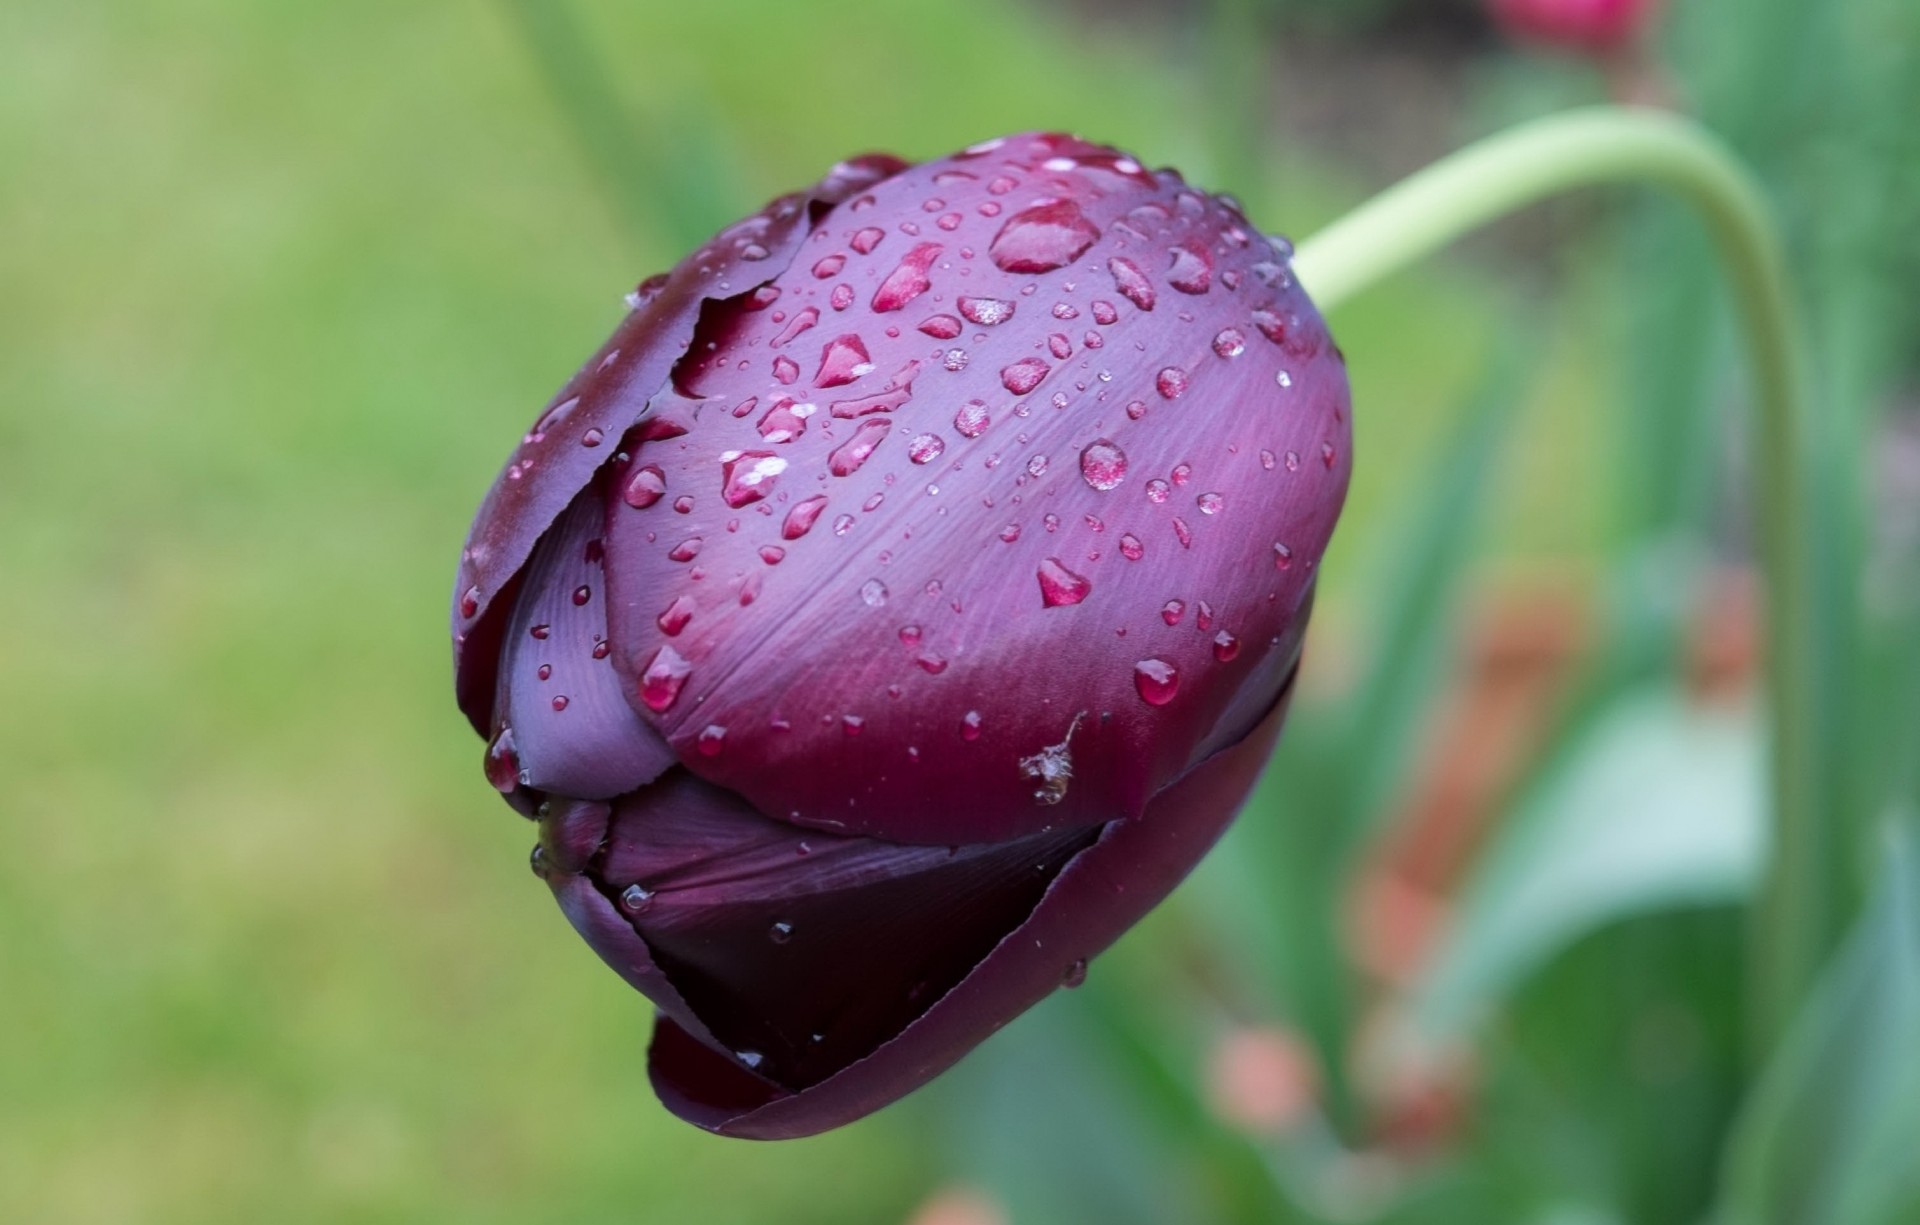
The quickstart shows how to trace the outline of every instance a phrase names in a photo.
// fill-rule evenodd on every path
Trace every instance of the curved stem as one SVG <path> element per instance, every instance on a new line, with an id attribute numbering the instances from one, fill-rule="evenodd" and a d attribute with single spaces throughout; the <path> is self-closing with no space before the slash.
<path id="1" fill-rule="evenodd" d="M 1829 882 L 1840 857 L 1840 813 L 1823 822 L 1821 768 L 1815 720 L 1823 688 L 1815 622 L 1809 502 L 1808 426 L 1799 343 L 1777 231 L 1754 180 L 1718 140 L 1699 126 L 1663 112 L 1598 106 L 1534 121 L 1455 153 L 1381 194 L 1297 247 L 1294 272 L 1323 310 L 1331 310 L 1360 291 L 1484 224 L 1563 191 L 1607 183 L 1642 183 L 1664 187 L 1692 205 L 1707 226 L 1731 281 L 1753 367 L 1758 420 L 1754 499 L 1766 577 L 1772 839 L 1767 876 L 1754 913 L 1755 1035 L 1764 1050 L 1779 1033 L 1840 929 L 1839 900 Z"/>

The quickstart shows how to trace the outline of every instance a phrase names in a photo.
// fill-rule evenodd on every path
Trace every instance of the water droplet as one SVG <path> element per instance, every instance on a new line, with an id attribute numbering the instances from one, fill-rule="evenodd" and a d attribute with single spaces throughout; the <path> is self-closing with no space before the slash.
<path id="1" fill-rule="evenodd" d="M 460 597 L 459 606 L 462 617 L 470 619 L 476 616 L 480 610 L 481 596 L 480 588 L 476 585 L 466 589 Z"/>
<path id="2" fill-rule="evenodd" d="M 1073 605 L 1082 602 L 1091 591 L 1092 584 L 1088 579 L 1069 570 L 1056 557 L 1044 559 L 1037 569 L 1037 576 L 1045 607 Z"/>
<path id="3" fill-rule="evenodd" d="M 1192 473 L 1191 464 L 1183 462 L 1174 466 L 1170 473 L 1172 481 L 1175 486 L 1184 487 L 1190 482 Z"/>
<path id="4" fill-rule="evenodd" d="M 1277 570 L 1285 571 L 1290 568 L 1292 561 L 1292 552 L 1289 546 L 1276 542 L 1273 547 L 1274 564 Z"/>
<path id="5" fill-rule="evenodd" d="M 1002 369 L 1001 378 L 1004 388 L 1016 395 L 1025 395 L 1034 390 L 1046 377 L 1051 370 L 1047 362 L 1035 357 L 1027 357 L 1019 360 Z"/>
<path id="6" fill-rule="evenodd" d="M 1017 523 L 1009 523 L 1000 530 L 999 537 L 1003 542 L 1012 543 L 1018 540 L 1021 534 L 1021 526 Z"/>
<path id="7" fill-rule="evenodd" d="M 668 710 L 677 699 L 692 669 L 691 664 L 670 646 L 662 645 L 655 653 L 640 677 L 640 694 L 645 705 L 656 713 Z"/>
<path id="8" fill-rule="evenodd" d="M 1201 513 L 1208 515 L 1215 515 L 1224 507 L 1224 497 L 1218 492 L 1207 492 L 1199 495 L 1196 499 L 1196 504 Z"/>
<path id="9" fill-rule="evenodd" d="M 827 504 L 827 495 L 814 495 L 795 504 L 786 515 L 781 532 L 782 538 L 789 541 L 801 538 L 809 532 Z"/>
<path id="10" fill-rule="evenodd" d="M 841 722 L 844 735 L 851 737 L 858 736 L 864 729 L 865 719 L 861 716 L 849 714 L 842 716 Z"/>
<path id="11" fill-rule="evenodd" d="M 1150 501 L 1158 504 L 1166 502 L 1170 496 L 1171 489 L 1167 481 L 1155 477 L 1147 482 L 1145 488 L 1146 495 Z"/>
<path id="12" fill-rule="evenodd" d="M 1049 463 L 1048 457 L 1043 454 L 1036 454 L 1030 458 L 1026 466 L 1026 470 L 1029 476 L 1037 478 L 1043 476 L 1048 469 Z"/>
<path id="13" fill-rule="evenodd" d="M 668 554 L 669 559 L 676 562 L 685 562 L 693 560 L 698 555 L 703 543 L 703 537 L 693 536 L 683 540 L 672 548 Z"/>
<path id="14" fill-rule="evenodd" d="M 960 734 L 963 741 L 971 742 L 977 740 L 981 733 L 983 718 L 978 710 L 970 710 L 962 717 Z"/>
<path id="15" fill-rule="evenodd" d="M 908 456 L 911 462 L 917 465 L 923 465 L 931 462 L 939 457 L 945 449 L 945 442 L 940 436 L 933 434 L 921 434 L 914 437 L 909 443 Z"/>
<path id="16" fill-rule="evenodd" d="M 1091 309 L 1096 323 L 1107 327 L 1117 322 L 1118 316 L 1117 309 L 1110 302 L 1103 300 L 1096 300 L 1091 303 Z"/>
<path id="17" fill-rule="evenodd" d="M 1175 533 L 1183 548 L 1191 548 L 1192 534 L 1189 525 L 1181 518 L 1177 516 L 1171 520 Z"/>
<path id="18" fill-rule="evenodd" d="M 636 914 L 644 910 L 653 899 L 654 893 L 637 883 L 627 885 L 620 895 L 620 906 L 630 914 Z"/>
<path id="19" fill-rule="evenodd" d="M 960 312 L 967 320 L 982 326 L 995 326 L 1014 316 L 1016 305 L 1013 301 L 962 295 L 957 299 L 957 306 Z"/>
<path id="20" fill-rule="evenodd" d="M 654 465 L 647 465 L 633 469 L 622 486 L 622 498 L 627 505 L 636 509 L 645 509 L 658 501 L 665 493 L 665 478 L 662 469 Z"/>
<path id="21" fill-rule="evenodd" d="M 682 495 L 673 502 L 672 507 L 675 512 L 683 515 L 691 513 L 694 508 L 695 502 L 693 497 L 689 495 Z"/>
<path id="22" fill-rule="evenodd" d="M 1334 467 L 1336 459 L 1336 450 L 1330 442 L 1323 442 L 1320 449 L 1324 467 L 1330 469 Z"/>
<path id="23" fill-rule="evenodd" d="M 1182 620 L 1185 610 L 1185 603 L 1177 598 L 1166 602 L 1161 611 L 1162 620 L 1169 626 L 1175 626 Z"/>
<path id="24" fill-rule="evenodd" d="M 1271 450 L 1263 449 L 1259 451 L 1259 458 L 1262 468 L 1269 471 L 1273 470 L 1277 462 L 1274 454 Z"/>
<path id="25" fill-rule="evenodd" d="M 845 265 L 846 259 L 844 254 L 835 253 L 822 257 L 811 267 L 812 275 L 818 279 L 830 279 L 839 274 Z"/>
<path id="26" fill-rule="evenodd" d="M 997 266 L 1006 272 L 1031 273 L 1051 271 L 1074 261 L 1099 239 L 1100 231 L 1072 200 L 1055 200 L 1021 210 L 1010 217 L 989 245 L 989 256 Z"/>
<path id="27" fill-rule="evenodd" d="M 1228 359 L 1239 356 L 1245 351 L 1246 343 L 1243 333 L 1233 327 L 1227 327 L 1218 332 L 1212 341 L 1212 348 L 1219 357 Z"/>
<path id="28" fill-rule="evenodd" d="M 582 446 L 588 448 L 598 447 L 604 440 L 604 432 L 597 428 L 590 428 L 583 435 L 581 441 Z"/>
<path id="29" fill-rule="evenodd" d="M 1202 600 L 1197 602 L 1196 628 L 1203 632 L 1210 630 L 1213 625 L 1213 609 L 1207 601 Z"/>
<path id="30" fill-rule="evenodd" d="M 723 750 L 727 729 L 723 726 L 711 724 L 702 730 L 697 739 L 697 748 L 701 755 L 708 757 L 715 757 Z"/>
<path id="31" fill-rule="evenodd" d="M 1088 485 L 1097 490 L 1109 491 L 1120 485 L 1126 476 L 1128 465 L 1126 455 L 1119 446 L 1110 440 L 1102 438 L 1090 443 L 1080 454 L 1080 467 L 1083 478 Z"/>
<path id="32" fill-rule="evenodd" d="M 544 846 L 536 843 L 532 848 L 529 855 L 529 868 L 535 876 L 543 880 L 547 878 L 548 872 Z"/>
<path id="33" fill-rule="evenodd" d="M 1117 290 L 1142 311 L 1153 311 L 1156 299 L 1156 294 L 1150 282 L 1137 264 L 1124 256 L 1112 256 L 1108 262 L 1108 269 L 1114 279 Z M 1099 303 L 1095 303 L 1096 319 L 1099 318 Z"/>
<path id="34" fill-rule="evenodd" d="M 1278 385 L 1283 388 L 1290 388 L 1292 385 L 1292 379 L 1290 373 L 1284 370 L 1282 370 L 1276 373 L 1275 380 Z"/>
<path id="35" fill-rule="evenodd" d="M 775 565 L 784 559 L 786 552 L 782 547 L 771 545 L 765 545 L 758 548 L 758 554 L 764 563 L 768 565 Z"/>
<path id="36" fill-rule="evenodd" d="M 833 524 L 833 533 L 837 536 L 846 536 L 855 524 L 855 518 L 850 514 L 842 514 L 836 518 Z"/>
<path id="37" fill-rule="evenodd" d="M 828 469 L 836 476 L 847 476 L 858 470 L 867 460 L 889 432 L 890 426 L 884 418 L 869 418 L 860 424 L 849 439 L 829 454 Z"/>
<path id="38" fill-rule="evenodd" d="M 879 314 L 898 310 L 931 287 L 927 272 L 944 248 L 941 243 L 927 242 L 913 247 L 878 288 L 870 302 L 871 309 Z"/>
<path id="39" fill-rule="evenodd" d="M 1207 247 L 1197 239 L 1190 239 L 1173 247 L 1170 252 L 1171 261 L 1167 276 L 1168 282 L 1179 292 L 1199 296 L 1208 292 L 1213 272 L 1213 259 Z"/>
<path id="40" fill-rule="evenodd" d="M 1159 658 L 1149 658 L 1138 661 L 1134 667 L 1135 685 L 1140 697 L 1150 705 L 1162 706 L 1172 701 L 1178 690 L 1178 672 L 1173 664 Z"/>
<path id="41" fill-rule="evenodd" d="M 781 333 L 769 342 L 770 347 L 778 348 L 790 343 L 800 335 L 817 324 L 819 317 L 819 312 L 817 308 L 809 306 L 796 313 Z"/>
<path id="42" fill-rule="evenodd" d="M 830 306 L 836 311 L 843 311 L 853 304 L 855 292 L 852 286 L 846 283 L 841 283 L 834 287 L 829 298 Z"/>
<path id="43" fill-rule="evenodd" d="M 1213 639 L 1213 652 L 1216 659 L 1221 662 L 1229 662 L 1236 658 L 1240 649 L 1239 639 L 1229 631 L 1221 630 Z"/>
<path id="44" fill-rule="evenodd" d="M 955 430 L 967 439 L 976 438 L 984 432 L 990 423 L 989 410 L 986 404 L 977 399 L 968 401 L 956 411 L 953 421 Z"/>
<path id="45" fill-rule="evenodd" d="M 856 252 L 864 255 L 872 252 L 885 237 L 885 231 L 876 227 L 865 227 L 853 234 L 850 240 L 850 245 Z"/>
<path id="46" fill-rule="evenodd" d="M 660 630 L 669 636 L 677 636 L 690 620 L 697 609 L 697 604 L 690 596 L 682 595 L 674 599 L 656 618 L 656 623 Z"/>
<path id="47" fill-rule="evenodd" d="M 743 1049 L 735 1052 L 736 1058 L 745 1066 L 750 1069 L 758 1069 L 764 1060 L 764 1055 L 760 1052 L 749 1049 Z"/>
<path id="48" fill-rule="evenodd" d="M 1169 400 L 1176 399 L 1187 390 L 1188 380 L 1186 372 L 1182 368 L 1172 366 L 1161 369 L 1156 377 L 1156 389 L 1162 397 Z"/>
<path id="49" fill-rule="evenodd" d="M 960 320 L 949 314 L 935 314 L 918 325 L 918 330 L 927 335 L 937 339 L 950 340 L 960 335 L 963 326 Z"/>
<path id="50" fill-rule="evenodd" d="M 546 640 L 550 634 L 550 626 L 545 623 L 532 625 L 529 630 L 529 635 L 537 640 Z"/>
<path id="51" fill-rule="evenodd" d="M 590 653 L 592 660 L 603 660 L 607 658 L 612 650 L 609 642 L 603 639 L 594 643 Z"/>
<path id="52" fill-rule="evenodd" d="M 765 498 L 772 489 L 777 476 L 787 468 L 789 462 L 766 451 L 748 451 L 739 453 L 723 462 L 723 499 L 729 507 L 737 509 Z"/>
<path id="53" fill-rule="evenodd" d="M 486 776 L 490 784 L 503 794 L 511 793 L 519 783 L 520 766 L 511 728 L 503 726 L 489 743 L 484 763 Z"/>
<path id="54" fill-rule="evenodd" d="M 791 923 L 784 921 L 775 921 L 769 929 L 769 938 L 773 943 L 784 945 L 791 940 L 794 928 Z"/>
<path id="55" fill-rule="evenodd" d="M 926 672 L 932 675 L 939 675 L 947 669 L 948 663 L 945 659 L 928 654 L 922 654 L 917 657 L 915 662 Z"/>
<path id="56" fill-rule="evenodd" d="M 820 364 L 813 383 L 818 388 L 829 388 L 851 384 L 875 368 L 860 335 L 849 333 L 836 337 L 823 346 Z"/>
<path id="57" fill-rule="evenodd" d="M 1068 965 L 1062 975 L 1062 985 L 1069 989 L 1077 988 L 1083 985 L 1086 980 L 1088 964 L 1086 958 L 1077 958 Z"/>
<path id="58" fill-rule="evenodd" d="M 1058 515 L 1053 513 L 1048 513 L 1043 516 L 1043 523 L 1046 531 L 1050 533 L 1056 533 L 1060 526 L 1061 521 Z"/>
<path id="59" fill-rule="evenodd" d="M 909 647 L 917 646 L 922 638 L 922 628 L 916 624 L 902 625 L 898 632 L 901 643 Z"/>
<path id="60" fill-rule="evenodd" d="M 1123 557 L 1130 561 L 1140 561 L 1145 552 L 1143 543 L 1134 535 L 1128 533 L 1121 536 L 1119 546 Z"/>
<path id="61" fill-rule="evenodd" d="M 879 607 L 884 605 L 889 597 L 889 592 L 884 583 L 876 578 L 867 580 L 860 588 L 860 597 L 865 604 L 870 607 Z"/>

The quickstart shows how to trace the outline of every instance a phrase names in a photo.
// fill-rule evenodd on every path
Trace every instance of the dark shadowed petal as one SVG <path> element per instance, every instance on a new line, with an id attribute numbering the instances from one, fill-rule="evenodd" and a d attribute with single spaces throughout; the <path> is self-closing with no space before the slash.
<path id="1" fill-rule="evenodd" d="M 664 1103 L 686 1120 L 723 1134 L 764 1139 L 804 1136 L 850 1122 L 892 1102 L 944 1070 L 1001 1026 L 1071 978 L 1177 884 L 1218 837 L 1253 785 L 1271 752 L 1285 711 L 1285 696 L 1248 738 L 1200 764 L 1154 800 L 1140 818 L 1113 822 L 1056 877 L 1027 921 L 1004 938 L 975 970 L 896 1037 L 864 1059 L 811 1088 L 744 1109 L 722 1072 L 726 1057 L 678 1033 L 669 1016 L 659 1018 L 649 1060 L 650 1076 Z"/>
<path id="2" fill-rule="evenodd" d="M 1029 915 L 1062 865 L 1095 836 L 1093 830 L 1066 830 L 1001 844 L 952 847 L 912 847 L 810 831 L 765 818 L 739 799 L 683 771 L 615 802 L 606 845 L 588 873 L 643 937 L 652 959 L 730 1059 L 789 1090 L 815 1084 L 876 1049 L 943 996 Z"/>
<path id="3" fill-rule="evenodd" d="M 644 415 L 648 401 L 667 383 L 670 368 L 686 349 L 703 302 L 746 294 L 789 264 L 817 215 L 901 168 L 905 163 L 874 155 L 838 165 L 812 192 L 783 197 L 727 229 L 646 290 L 610 339 L 586 362 L 540 415 L 490 490 L 473 523 L 455 580 L 452 614 L 457 695 L 472 724 L 485 735 L 493 696 L 499 596 L 521 571 L 536 542 L 612 454 L 626 431 Z"/>
<path id="4" fill-rule="evenodd" d="M 674 762 L 673 752 L 627 703 L 605 636 L 607 595 L 602 564 L 602 481 L 585 489 L 539 543 L 529 563 L 504 642 L 497 716 L 510 731 L 521 787 L 595 800 L 619 795 L 653 779 Z"/>
<path id="5" fill-rule="evenodd" d="M 826 218 L 780 278 L 776 310 L 715 312 L 676 383 L 706 405 L 686 434 L 645 443 L 632 462 L 657 468 L 668 494 L 643 506 L 613 505 L 607 539 L 615 659 L 629 687 L 691 770 L 746 797 L 762 812 L 814 828 L 930 845 L 1003 839 L 1128 815 L 1271 703 L 1287 663 L 1286 644 L 1345 494 L 1351 454 L 1344 365 L 1278 249 L 1231 207 L 1111 151 L 1056 136 L 1027 136 L 902 172 Z M 929 284 L 900 310 L 873 311 L 868 299 L 904 267 Z"/>

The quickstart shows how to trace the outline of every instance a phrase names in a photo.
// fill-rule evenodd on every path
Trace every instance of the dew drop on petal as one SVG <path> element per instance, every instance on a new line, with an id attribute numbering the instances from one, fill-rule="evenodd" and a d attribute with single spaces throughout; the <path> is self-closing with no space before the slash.
<path id="1" fill-rule="evenodd" d="M 1083 478 L 1090 487 L 1102 491 L 1109 491 L 1121 485 L 1127 472 L 1127 457 L 1120 447 L 1110 440 L 1102 438 L 1090 443 L 1080 454 L 1080 467 Z"/>
<path id="2" fill-rule="evenodd" d="M 1038 566 L 1037 576 L 1045 607 L 1074 605 L 1083 601 L 1093 588 L 1090 580 L 1069 570 L 1056 558 L 1049 557 Z"/>
<path id="3" fill-rule="evenodd" d="M 656 713 L 668 710 L 677 699 L 692 669 L 691 664 L 670 646 L 664 645 L 657 649 L 640 677 L 640 694 L 645 705 Z"/>
<path id="4" fill-rule="evenodd" d="M 805 536 L 811 529 L 828 502 L 827 495 L 814 495 L 795 504 L 789 511 L 784 520 L 781 533 L 783 539 L 791 541 Z"/>
<path id="5" fill-rule="evenodd" d="M 1173 664 L 1159 658 L 1147 658 L 1137 662 L 1134 667 L 1135 687 L 1141 698 L 1150 705 L 1162 706 L 1172 701 L 1178 691 L 1178 672 Z"/>
<path id="6" fill-rule="evenodd" d="M 875 577 L 863 583 L 859 593 L 863 603 L 870 607 L 880 607 L 885 605 L 889 597 L 888 587 Z"/>

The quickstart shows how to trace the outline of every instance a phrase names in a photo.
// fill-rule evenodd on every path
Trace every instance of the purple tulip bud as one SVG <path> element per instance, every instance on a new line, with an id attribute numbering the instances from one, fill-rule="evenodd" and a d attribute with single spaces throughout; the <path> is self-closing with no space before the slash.
<path id="1" fill-rule="evenodd" d="M 452 610 L 460 706 L 488 740 L 487 776 L 542 829 L 534 864 L 589 944 L 659 1009 L 649 1062 L 655 1090 L 679 1116 L 722 1134 L 769 1138 L 810 1134 L 863 1116 L 922 1084 L 1085 966 L 1180 881 L 1238 810 L 1273 745 L 1299 656 L 1315 575 L 1349 482 L 1348 386 L 1341 356 L 1289 269 L 1288 249 L 1254 230 L 1235 206 L 1107 148 L 1053 134 L 1013 136 L 915 167 L 878 155 L 842 164 L 810 192 L 777 200 L 634 292 L 631 313 L 535 423 L 480 509 L 460 568 Z"/>

